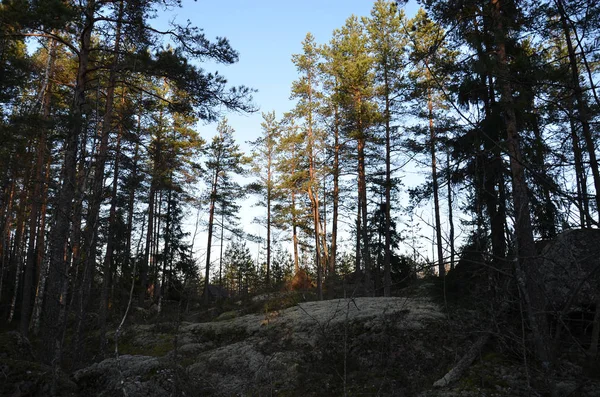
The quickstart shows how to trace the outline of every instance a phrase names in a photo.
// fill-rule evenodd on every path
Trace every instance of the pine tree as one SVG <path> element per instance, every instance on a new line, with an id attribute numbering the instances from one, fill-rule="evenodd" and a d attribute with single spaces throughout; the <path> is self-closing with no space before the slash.
<path id="1" fill-rule="evenodd" d="M 371 18 L 365 19 L 369 40 L 369 44 L 374 54 L 375 80 L 378 85 L 377 95 L 382 109 L 380 111 L 383 116 L 383 126 L 385 130 L 385 229 L 385 243 L 383 248 L 384 256 L 383 266 L 384 270 L 384 296 L 389 297 L 391 284 L 392 229 L 392 191 L 396 182 L 392 177 L 392 141 L 398 139 L 393 135 L 392 122 L 404 96 L 404 67 L 406 63 L 405 49 L 407 45 L 407 38 L 401 28 L 405 18 L 402 10 L 398 11 L 396 3 L 382 0 L 377 0 L 371 12 Z"/>
<path id="2" fill-rule="evenodd" d="M 223 202 L 234 201 L 243 197 L 243 191 L 237 182 L 233 179 L 235 175 L 243 175 L 247 172 L 245 168 L 250 160 L 244 156 L 235 142 L 233 137 L 234 129 L 227 124 L 227 120 L 223 119 L 219 124 L 217 128 L 218 134 L 213 139 L 211 143 L 207 145 L 204 151 L 206 158 L 205 166 L 206 172 L 205 181 L 210 187 L 210 192 L 207 199 L 209 207 L 208 232 L 206 254 L 205 280 L 204 291 L 204 302 L 208 305 L 210 297 L 208 288 L 210 277 L 211 256 L 213 227 L 215 220 L 215 213 L 217 205 Z"/>
<path id="3" fill-rule="evenodd" d="M 276 185 L 277 176 L 275 174 L 276 149 L 280 133 L 280 126 L 276 119 L 275 112 L 262 113 L 263 121 L 261 124 L 262 130 L 262 135 L 256 140 L 251 143 L 253 147 L 252 156 L 254 160 L 252 171 L 258 178 L 258 184 L 255 189 L 261 196 L 260 205 L 266 207 L 266 227 L 267 231 L 266 242 L 266 270 L 265 285 L 267 289 L 271 286 L 272 231 L 273 219 L 272 214 L 272 210 L 274 202 L 279 196 Z"/>
<path id="4" fill-rule="evenodd" d="M 367 228 L 368 218 L 366 155 L 366 145 L 372 138 L 372 128 L 379 116 L 373 100 L 375 95 L 374 88 L 373 57 L 367 46 L 367 38 L 364 27 L 356 16 L 348 18 L 343 28 L 334 31 L 329 47 L 332 56 L 339 59 L 333 63 L 336 67 L 330 71 L 337 79 L 341 116 L 345 121 L 342 128 L 345 136 L 356 143 L 356 153 L 358 182 L 357 186 L 359 219 L 363 226 L 358 228 L 362 243 L 362 258 L 364 265 L 367 290 L 371 291 L 371 255 L 369 245 Z M 359 258 L 357 248 L 357 264 Z"/>
<path id="5" fill-rule="evenodd" d="M 322 131 L 317 126 L 317 116 L 321 94 L 318 90 L 319 61 L 319 52 L 312 35 L 308 33 L 303 43 L 303 53 L 292 57 L 292 61 L 300 74 L 300 79 L 293 83 L 291 98 L 299 99 L 293 112 L 296 117 L 302 119 L 308 158 L 308 178 L 305 183 L 305 188 L 311 204 L 311 212 L 313 221 L 315 245 L 315 262 L 317 274 L 317 291 L 319 299 L 323 298 L 322 292 L 323 264 L 328 262 L 327 253 L 327 244 L 320 217 L 320 201 L 319 194 L 320 178 L 318 174 L 319 149 Z"/>
<path id="6" fill-rule="evenodd" d="M 409 32 L 411 52 L 410 57 L 413 63 L 414 67 L 409 74 L 414 83 L 413 97 L 418 98 L 426 98 L 428 129 L 429 140 L 427 145 L 429 149 L 431 162 L 432 193 L 434 204 L 434 222 L 437 251 L 438 274 L 441 278 L 445 276 L 445 265 L 443 253 L 438 168 L 436 155 L 441 121 L 434 111 L 434 108 L 448 109 L 444 104 L 443 92 L 449 76 L 444 74 L 444 63 L 453 63 L 456 54 L 449 50 L 446 43 L 444 43 L 445 32 L 429 18 L 424 10 L 420 9 L 414 18 L 409 21 L 406 28 Z"/>
<path id="7" fill-rule="evenodd" d="M 278 228 L 284 229 L 288 227 L 291 231 L 291 240 L 293 249 L 294 267 L 294 275 L 297 275 L 300 269 L 299 240 L 300 229 L 306 229 L 306 219 L 302 214 L 309 212 L 309 208 L 304 208 L 301 198 L 303 185 L 306 178 L 306 170 L 303 161 L 303 154 L 305 149 L 303 136 L 291 115 L 286 115 L 281 125 L 281 137 L 277 146 L 276 170 L 279 176 L 277 183 L 277 188 L 281 193 L 281 201 L 275 205 L 275 216 L 274 220 Z"/>

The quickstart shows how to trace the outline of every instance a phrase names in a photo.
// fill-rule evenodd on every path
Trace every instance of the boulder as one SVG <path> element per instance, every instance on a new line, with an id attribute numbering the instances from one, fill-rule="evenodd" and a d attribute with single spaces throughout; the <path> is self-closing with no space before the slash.
<path id="1" fill-rule="evenodd" d="M 547 299 L 548 309 L 559 312 L 565 310 L 566 306 L 575 307 L 592 307 L 600 296 L 600 229 L 574 229 L 563 232 L 541 250 L 542 261 L 540 271 L 541 280 Z"/>

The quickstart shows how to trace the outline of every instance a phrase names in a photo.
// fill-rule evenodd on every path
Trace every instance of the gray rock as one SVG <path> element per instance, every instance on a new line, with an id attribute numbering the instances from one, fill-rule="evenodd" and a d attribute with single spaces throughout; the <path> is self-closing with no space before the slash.
<path id="1" fill-rule="evenodd" d="M 160 364 L 157 358 L 145 356 L 140 356 L 122 355 L 118 360 L 114 358 L 108 359 L 77 371 L 73 374 L 73 378 L 77 383 L 81 389 L 92 392 L 99 396 L 131 395 L 136 396 L 142 395 L 147 396 L 161 396 L 168 395 L 167 391 L 158 385 L 152 378 L 160 368 Z"/>
<path id="2" fill-rule="evenodd" d="M 600 229 L 576 229 L 566 231 L 562 233 L 544 247 L 541 253 L 543 259 L 540 272 L 544 288 L 550 310 L 560 311 L 569 303 L 573 306 L 594 304 L 600 293 Z"/>

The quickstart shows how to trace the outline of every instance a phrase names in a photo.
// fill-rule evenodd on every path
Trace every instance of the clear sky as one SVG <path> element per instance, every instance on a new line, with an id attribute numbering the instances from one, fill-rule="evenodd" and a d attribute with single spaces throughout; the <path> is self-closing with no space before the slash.
<path id="1" fill-rule="evenodd" d="M 239 62 L 230 66 L 209 64 L 199 65 L 208 71 L 218 71 L 227 78 L 231 85 L 243 85 L 259 90 L 254 96 L 254 102 L 260 109 L 257 113 L 249 115 L 227 114 L 228 122 L 236 131 L 236 138 L 243 148 L 247 149 L 245 142 L 256 139 L 260 132 L 261 112 L 275 111 L 278 118 L 293 107 L 293 102 L 289 100 L 291 83 L 299 77 L 291 60 L 292 54 L 301 53 L 301 43 L 309 31 L 319 44 L 329 42 L 334 29 L 341 27 L 350 15 L 368 16 L 375 0 L 308 0 L 300 1 L 278 0 L 231 0 L 227 1 L 183 0 L 182 7 L 160 17 L 160 22 L 174 18 L 179 24 L 189 20 L 193 25 L 203 29 L 207 38 L 213 40 L 218 36 L 227 38 L 234 49 L 239 52 Z M 264 234 L 257 225 L 249 225 L 253 217 L 261 213 L 257 208 L 251 209 L 251 202 L 245 201 L 242 213 L 242 222 L 247 232 Z M 198 127 L 204 139 L 210 139 L 216 132 L 216 123 Z M 196 239 L 197 254 L 203 257 L 206 244 L 206 235 L 202 232 Z M 408 17 L 414 16 L 418 6 L 412 0 L 404 9 Z M 218 251 L 214 251 L 212 257 L 218 258 Z M 219 247 L 215 238 L 212 246 Z M 194 219 L 190 218 L 190 224 L 194 224 Z"/>
<path id="2" fill-rule="evenodd" d="M 295 68 L 291 61 L 292 54 L 301 53 L 301 43 L 307 33 L 311 32 L 319 43 L 328 42 L 334 29 L 341 27 L 350 15 L 368 16 L 374 2 L 370 0 L 308 0 L 300 1 L 278 0 L 257 0 L 199 1 L 183 0 L 181 8 L 173 11 L 177 21 L 182 23 L 188 20 L 194 25 L 202 28 L 209 40 L 219 36 L 228 38 L 232 47 L 240 53 L 240 62 L 230 66 L 206 64 L 206 70 L 218 70 L 234 85 L 245 85 L 259 90 L 254 96 L 256 105 L 260 106 L 260 111 L 250 116 L 231 114 L 227 116 L 232 126 L 236 129 L 238 140 L 245 141 L 254 139 L 260 130 L 261 112 L 276 111 L 278 118 L 293 106 L 289 98 L 291 84 L 298 76 Z M 203 136 L 208 137 L 214 135 L 215 125 L 202 127 Z M 416 7 L 412 3 L 407 10 L 407 15 L 412 15 Z"/>

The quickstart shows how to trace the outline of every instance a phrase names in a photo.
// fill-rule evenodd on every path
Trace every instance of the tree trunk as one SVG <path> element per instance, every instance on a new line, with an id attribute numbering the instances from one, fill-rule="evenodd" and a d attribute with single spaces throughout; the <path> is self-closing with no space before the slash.
<path id="1" fill-rule="evenodd" d="M 138 306 L 143 307 L 146 296 L 146 293 L 148 281 L 148 274 L 152 241 L 153 241 L 154 219 L 154 213 L 156 190 L 156 183 L 155 178 L 153 175 L 149 194 L 148 215 L 148 223 L 145 247 L 144 250 L 144 257 L 141 263 L 140 270 L 140 290 L 138 298 Z"/>
<path id="2" fill-rule="evenodd" d="M 105 170 L 109 149 L 109 138 L 113 127 L 114 103 L 117 74 L 117 67 L 121 43 L 121 30 L 123 11 L 123 1 L 120 1 L 115 35 L 115 39 L 106 95 L 106 100 L 99 144 L 93 168 L 94 172 L 88 206 L 86 225 L 83 235 L 85 254 L 81 295 L 74 347 L 76 352 L 82 350 L 81 342 L 84 336 L 84 326 L 87 314 L 87 308 L 90 297 L 96 266 L 96 254 L 98 242 L 100 209 L 104 196 L 104 188 Z M 108 273 L 103 274 L 105 278 L 110 277 L 110 259 L 109 257 Z M 101 305 L 104 298 L 104 284 L 102 290 Z"/>
<path id="3" fill-rule="evenodd" d="M 368 232 L 367 196 L 366 181 L 365 154 L 365 147 L 366 141 L 363 137 L 358 140 L 358 185 L 360 200 L 361 221 L 363 226 L 361 230 L 362 240 L 363 241 L 362 254 L 364 264 L 366 292 L 368 294 L 372 293 L 371 283 L 372 273 L 371 262 L 369 245 Z"/>
<path id="4" fill-rule="evenodd" d="M 266 277 L 266 288 L 269 289 L 271 284 L 270 280 L 271 276 L 270 272 L 271 264 L 271 197 L 272 193 L 271 182 L 271 158 L 269 154 L 269 156 L 267 190 L 267 227 L 267 246 Z"/>
<path id="5" fill-rule="evenodd" d="M 220 240 L 220 247 L 219 268 L 219 286 L 223 288 L 222 277 L 222 265 L 223 253 L 224 231 L 224 205 L 222 205 L 221 221 Z"/>
<path id="6" fill-rule="evenodd" d="M 385 109 L 384 113 L 385 121 L 385 149 L 386 153 L 385 162 L 386 169 L 385 180 L 385 225 L 384 260 L 384 283 L 383 287 L 384 297 L 391 297 L 391 192 L 392 188 L 391 173 L 391 146 L 390 105 L 390 97 L 387 67 L 384 73 L 385 97 Z"/>
<path id="7" fill-rule="evenodd" d="M 98 323 L 100 330 L 100 350 L 103 355 L 106 347 L 106 322 L 108 314 L 109 302 L 109 294 L 112 284 L 112 275 L 115 235 L 115 224 L 116 220 L 117 198 L 120 160 L 120 152 L 122 131 L 120 131 L 117 140 L 117 144 L 115 152 L 115 159 L 113 181 L 111 196 L 111 203 L 109 212 L 108 231 L 108 238 L 106 248 L 106 252 L 103 265 L 103 278 L 98 319 Z"/>
<path id="8" fill-rule="evenodd" d="M 525 300 L 525 305 L 538 357 L 542 362 L 542 367 L 546 369 L 547 382 L 553 363 L 553 353 L 546 316 L 544 309 L 544 295 L 539 280 L 539 260 L 536 253 L 531 223 L 528 190 L 520 147 L 510 75 L 508 70 L 505 40 L 506 36 L 502 20 L 502 0 L 491 0 L 496 44 L 496 56 L 498 64 L 499 81 L 502 107 L 504 111 L 504 119 L 507 136 L 507 151 L 510 158 L 510 166 L 512 177 L 513 199 L 515 214 L 515 230 L 518 248 L 517 272 L 516 277 Z"/>
<path id="9" fill-rule="evenodd" d="M 127 208 L 126 233 L 126 244 L 125 248 L 126 258 L 126 262 L 125 266 L 129 268 L 130 264 L 132 243 L 131 237 L 133 230 L 133 222 L 136 188 L 134 183 L 131 183 L 128 194 Z M 139 147 L 139 141 L 137 141 L 135 145 L 132 168 L 131 172 L 133 176 L 137 175 L 138 168 L 137 170 Z M 141 116 L 138 115 L 138 124 L 137 128 L 138 136 L 141 129 Z M 136 255 L 134 259 L 135 264 L 139 261 Z M 132 274 L 132 278 L 136 277 Z"/>
<path id="10" fill-rule="evenodd" d="M 360 245 L 361 239 L 361 197 L 362 196 L 358 195 L 357 209 L 356 228 L 355 254 L 355 271 L 360 274 L 361 268 L 361 243 Z"/>
<path id="11" fill-rule="evenodd" d="M 26 215 L 26 210 L 27 204 L 32 198 L 27 194 L 31 176 L 35 171 L 35 164 L 32 163 L 25 175 L 21 191 L 19 197 L 19 204 L 15 221 L 15 230 L 13 248 L 11 254 L 10 262 L 15 269 L 15 279 L 13 297 L 11 301 L 10 310 L 8 321 L 10 323 L 14 317 L 20 290 L 19 285 L 21 281 L 23 271 L 25 235 Z M 31 152 L 30 148 L 27 152 Z"/>
<path id="12" fill-rule="evenodd" d="M 332 219 L 331 244 L 329 268 L 329 272 L 330 276 L 334 276 L 336 271 L 337 247 L 339 200 L 339 176 L 340 172 L 339 161 L 340 152 L 339 133 L 339 119 L 337 106 L 334 111 L 335 113 L 334 142 L 334 152 L 332 176 L 333 176 L 332 208 Z"/>
<path id="13" fill-rule="evenodd" d="M 297 275 L 300 269 L 299 264 L 298 240 L 298 230 L 296 212 L 296 207 L 295 192 L 291 192 L 292 214 L 292 237 L 294 260 L 294 274 Z"/>
<path id="14" fill-rule="evenodd" d="M 162 212 L 163 202 L 164 186 L 159 191 L 159 197 L 155 211 L 157 221 L 155 223 L 155 227 L 153 235 L 152 252 L 154 253 L 151 255 L 152 261 L 152 282 L 149 284 L 152 286 L 151 293 L 151 298 L 155 303 L 162 287 L 159 276 L 161 265 L 159 251 L 161 227 L 163 216 Z"/>
<path id="15" fill-rule="evenodd" d="M 167 269 L 167 265 L 169 261 L 170 253 L 170 245 L 171 233 L 170 229 L 171 223 L 171 214 L 172 192 L 173 187 L 171 185 L 169 188 L 167 200 L 167 211 L 165 225 L 163 256 L 161 277 L 160 286 L 157 290 L 158 297 L 158 314 L 160 314 L 162 309 L 162 301 L 164 296 L 167 292 L 167 287 L 165 286 Z M 171 177 L 172 180 L 172 174 Z"/>
<path id="16" fill-rule="evenodd" d="M 95 0 L 88 0 L 85 9 L 85 22 L 81 35 L 76 83 L 74 91 L 74 99 L 71 111 L 72 121 L 71 127 L 67 132 L 64 144 L 64 162 L 60 179 L 62 183 L 59 189 L 56 207 L 54 224 L 52 229 L 50 245 L 50 266 L 48 275 L 44 309 L 43 344 L 44 348 L 43 360 L 57 368 L 60 364 L 62 356 L 64 321 L 66 321 L 66 299 L 64 287 L 67 282 L 68 264 L 66 260 L 69 251 L 68 244 L 72 211 L 72 205 L 75 193 L 77 156 L 79 141 L 83 127 L 83 116 L 86 92 L 88 64 L 92 31 L 94 27 Z"/>
<path id="17" fill-rule="evenodd" d="M 38 265 L 37 260 L 36 246 L 40 242 L 35 238 L 39 236 L 40 220 L 40 216 L 42 205 L 42 192 L 46 183 L 44 170 L 47 154 L 47 128 L 45 124 L 40 130 L 40 136 L 38 142 L 33 192 L 29 225 L 29 244 L 27 253 L 26 266 L 24 278 L 20 325 L 20 332 L 24 337 L 28 337 L 29 326 L 32 307 L 33 289 L 34 279 Z M 52 87 L 52 79 L 57 42 L 49 38 L 49 45 L 48 57 L 44 80 L 42 96 L 42 119 L 47 122 L 50 115 L 50 110 Z"/>
<path id="18" fill-rule="evenodd" d="M 2 218 L 3 223 L 2 225 L 0 239 L 1 239 L 0 246 L 0 302 L 2 299 L 2 287 L 4 283 L 4 275 L 9 262 L 8 260 L 9 256 L 10 236 L 10 226 L 13 214 L 12 208 L 14 204 L 14 196 L 16 187 L 17 171 L 13 170 L 14 177 L 7 187 L 4 201 L 5 205 Z"/>
<path id="19" fill-rule="evenodd" d="M 594 183 L 595 191 L 596 208 L 600 208 L 600 172 L 596 155 L 593 134 L 590 128 L 588 106 L 584 98 L 584 94 L 579 81 L 580 76 L 574 47 L 572 43 L 570 30 L 568 26 L 567 17 L 564 9 L 562 0 L 555 0 L 560 16 L 562 25 L 564 32 L 567 45 L 573 88 L 576 100 L 576 104 L 578 112 L 578 119 L 582 126 L 583 135 L 587 150 Z M 598 215 L 600 218 L 600 210 Z"/>
<path id="20" fill-rule="evenodd" d="M 205 279 L 204 292 L 204 302 L 207 306 L 210 303 L 209 288 L 210 264 L 211 250 L 211 245 L 213 230 L 215 207 L 216 198 L 217 194 L 217 189 L 219 174 L 220 169 L 216 168 L 214 174 L 211 190 L 209 213 L 207 245 L 206 254 Z"/>
<path id="21" fill-rule="evenodd" d="M 323 299 L 322 288 L 322 273 L 321 258 L 320 235 L 320 220 L 318 190 L 318 184 L 316 176 L 315 163 L 315 155 L 314 151 L 315 139 L 313 131 L 312 106 L 313 106 L 312 93 L 312 85 L 311 76 L 309 75 L 307 83 L 309 87 L 308 98 L 309 113 L 308 114 L 308 147 L 307 147 L 309 159 L 309 171 L 308 194 L 311 205 L 311 209 L 312 213 L 315 239 L 315 264 L 317 272 L 317 293 L 319 301 Z"/>
<path id="22" fill-rule="evenodd" d="M 450 255 L 450 270 L 454 270 L 455 262 L 454 264 L 455 252 L 455 246 L 454 244 L 455 234 L 453 218 L 452 188 L 451 179 L 450 159 L 450 155 L 451 154 L 447 153 L 447 190 L 448 194 L 447 198 L 448 206 L 448 211 L 449 233 Z"/>
<path id="23" fill-rule="evenodd" d="M 429 119 L 430 141 L 430 146 L 432 170 L 432 180 L 434 204 L 435 227 L 438 263 L 438 274 L 441 278 L 445 277 L 445 267 L 443 255 L 442 239 L 440 214 L 439 195 L 439 190 L 437 174 L 436 153 L 436 136 L 433 119 L 433 103 L 432 99 L 431 88 L 428 88 L 428 105 Z"/>
<path id="24" fill-rule="evenodd" d="M 580 220 L 580 227 L 591 227 L 592 222 L 589 207 L 589 202 L 587 182 L 587 177 L 583 165 L 583 159 L 582 150 L 580 145 L 580 141 L 576 126 L 574 121 L 575 117 L 572 111 L 572 107 L 569 105 L 569 120 L 575 167 L 577 191 L 577 198 Z"/>
<path id="25" fill-rule="evenodd" d="M 42 309 L 45 288 L 49 265 L 49 261 L 45 260 L 46 244 L 45 233 L 46 235 L 46 218 L 48 194 L 48 183 L 45 183 L 41 199 L 41 211 L 36 246 L 36 267 L 38 278 L 37 287 L 34 301 L 32 314 L 29 329 L 37 336 L 40 325 L 40 317 Z M 47 182 L 50 174 L 51 156 L 48 156 L 45 172 L 42 179 Z"/>

